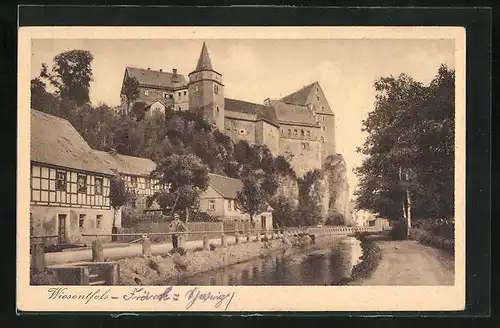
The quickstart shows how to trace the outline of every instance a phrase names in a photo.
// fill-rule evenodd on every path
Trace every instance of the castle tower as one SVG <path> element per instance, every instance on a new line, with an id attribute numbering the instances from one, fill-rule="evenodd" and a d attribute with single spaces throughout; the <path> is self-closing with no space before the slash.
<path id="1" fill-rule="evenodd" d="M 195 70 L 189 74 L 188 95 L 189 93 L 189 106 L 190 110 L 199 112 L 205 120 L 212 123 L 222 132 L 224 131 L 224 87 L 221 74 L 214 70 L 209 55 L 208 50 L 205 43 L 203 43 L 201 53 Z"/>

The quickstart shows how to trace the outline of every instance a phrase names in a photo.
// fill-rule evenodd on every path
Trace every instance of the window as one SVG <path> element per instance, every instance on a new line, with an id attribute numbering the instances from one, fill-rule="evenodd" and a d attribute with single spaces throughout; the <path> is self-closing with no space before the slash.
<path id="1" fill-rule="evenodd" d="M 168 97 L 168 93 L 167 92 L 163 92 L 163 98 L 167 98 Z"/>
<path id="2" fill-rule="evenodd" d="M 326 126 L 322 126 L 321 129 L 324 133 L 326 130 Z"/>
<path id="3" fill-rule="evenodd" d="M 136 188 L 137 186 L 137 177 L 131 177 L 131 183 L 132 187 Z"/>
<path id="4" fill-rule="evenodd" d="M 195 87 L 195 92 L 198 92 L 199 91 L 199 87 L 197 84 Z"/>
<path id="5" fill-rule="evenodd" d="M 324 107 L 322 105 L 321 107 L 321 111 L 324 111 Z"/>
<path id="6" fill-rule="evenodd" d="M 308 135 L 306 136 L 311 137 L 311 133 L 308 129 L 307 134 Z"/>
<path id="7" fill-rule="evenodd" d="M 218 85 L 215 84 L 214 87 L 214 93 L 217 94 L 218 94 Z"/>
<path id="8" fill-rule="evenodd" d="M 325 116 L 322 116 L 322 121 L 325 121 Z"/>
<path id="9" fill-rule="evenodd" d="M 57 171 L 57 176 L 56 189 L 59 191 L 66 191 L 66 172 Z"/>
<path id="10" fill-rule="evenodd" d="M 87 180 L 85 175 L 78 175 L 78 193 L 86 193 L 87 187 L 86 182 Z"/>
<path id="11" fill-rule="evenodd" d="M 185 91 L 183 92 L 184 96 L 187 95 L 187 91 Z"/>
<path id="12" fill-rule="evenodd" d="M 147 97 L 149 94 L 149 90 L 145 90 L 144 93 Z"/>
<path id="13" fill-rule="evenodd" d="M 304 130 L 301 130 L 301 136 L 304 136 Z"/>
<path id="14" fill-rule="evenodd" d="M 83 228 L 84 227 L 84 223 L 86 218 L 86 215 L 84 214 L 79 214 L 79 228 Z"/>
<path id="15" fill-rule="evenodd" d="M 219 110 L 219 106 L 217 106 L 216 109 L 217 112 L 221 111 Z"/>
<path id="16" fill-rule="evenodd" d="M 170 94 L 168 95 L 170 99 L 173 99 L 173 94 Z"/>
<path id="17" fill-rule="evenodd" d="M 298 134 L 298 130 L 296 129 L 294 129 L 294 135 L 297 135 Z"/>
<path id="18" fill-rule="evenodd" d="M 325 141 L 325 137 L 323 136 L 321 136 L 321 142 L 324 143 Z"/>
<path id="19" fill-rule="evenodd" d="M 151 180 L 148 178 L 146 178 L 145 181 L 145 188 L 147 189 L 151 189 Z"/>
<path id="20" fill-rule="evenodd" d="M 101 228 L 102 216 L 103 215 L 97 215 L 96 218 L 96 228 Z"/>
<path id="21" fill-rule="evenodd" d="M 232 200 L 228 200 L 228 204 L 227 202 L 228 206 L 228 209 L 227 207 L 228 211 L 231 211 L 232 209 Z"/>
<path id="22" fill-rule="evenodd" d="M 310 147 L 309 143 L 302 143 L 301 145 L 302 149 L 310 149 Z"/>
<path id="23" fill-rule="evenodd" d="M 291 136 L 291 129 L 288 129 L 288 135 Z"/>
<path id="24" fill-rule="evenodd" d="M 244 135 L 245 134 L 245 130 L 244 129 L 240 129 L 239 132 L 240 135 Z"/>
<path id="25" fill-rule="evenodd" d="M 178 96 L 181 97 L 181 92 L 178 92 Z"/>
<path id="26" fill-rule="evenodd" d="M 102 178 L 95 178 L 95 194 L 98 195 L 102 195 L 102 182 L 103 182 Z"/>
<path id="27" fill-rule="evenodd" d="M 214 211 L 215 209 L 215 200 L 209 200 L 208 203 L 208 210 L 210 211 Z"/>
<path id="28" fill-rule="evenodd" d="M 321 100 L 320 99 L 319 95 L 318 97 L 317 95 L 317 101 Z"/>
<path id="29" fill-rule="evenodd" d="M 181 111 L 181 107 L 179 105 L 178 110 Z"/>

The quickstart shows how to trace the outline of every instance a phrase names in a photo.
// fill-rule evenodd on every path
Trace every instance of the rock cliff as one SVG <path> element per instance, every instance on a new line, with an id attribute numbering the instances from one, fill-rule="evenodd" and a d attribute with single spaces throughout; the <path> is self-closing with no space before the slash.
<path id="1" fill-rule="evenodd" d="M 322 167 L 322 174 L 320 180 L 323 187 L 322 204 L 323 212 L 322 218 L 323 222 L 334 225 L 344 225 L 351 222 L 349 206 L 349 186 L 347 178 L 347 172 L 346 163 L 341 154 L 335 154 L 327 157 Z"/>

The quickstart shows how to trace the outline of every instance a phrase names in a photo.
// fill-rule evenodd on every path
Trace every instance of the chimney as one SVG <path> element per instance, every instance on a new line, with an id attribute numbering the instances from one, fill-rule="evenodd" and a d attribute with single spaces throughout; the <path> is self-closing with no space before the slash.
<path id="1" fill-rule="evenodd" d="M 146 68 L 149 70 L 150 70 L 150 68 Z"/>
<path id="2" fill-rule="evenodd" d="M 162 69 L 160 67 L 159 71 L 162 72 Z"/>
<path id="3" fill-rule="evenodd" d="M 270 104 L 270 98 L 266 98 L 264 101 L 264 104 L 267 106 L 271 105 Z"/>
<path id="4" fill-rule="evenodd" d="M 172 71 L 173 73 L 173 77 L 177 77 L 177 69 L 175 68 L 174 67 Z"/>

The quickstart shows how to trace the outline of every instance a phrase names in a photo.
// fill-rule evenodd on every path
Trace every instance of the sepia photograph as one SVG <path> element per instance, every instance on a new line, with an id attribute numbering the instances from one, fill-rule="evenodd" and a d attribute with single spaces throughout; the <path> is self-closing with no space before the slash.
<path id="1" fill-rule="evenodd" d="M 461 29 L 441 28 L 372 29 L 354 28 L 348 31 L 272 28 L 256 30 L 248 29 L 182 28 L 181 29 L 114 29 L 95 33 L 94 28 L 25 28 L 20 54 L 20 91 L 27 96 L 19 108 L 21 134 L 26 137 L 18 178 L 23 185 L 23 216 L 18 215 L 18 261 L 25 262 L 22 281 L 24 294 L 32 287 L 42 308 L 57 304 L 100 304 L 101 309 L 128 302 L 145 310 L 148 301 L 183 299 L 182 309 L 193 310 L 201 304 L 212 310 L 259 308 L 268 301 L 253 297 L 254 306 L 245 308 L 243 293 L 277 293 L 282 300 L 299 289 L 319 297 L 333 297 L 349 306 L 356 304 L 355 294 L 366 290 L 367 300 L 358 302 L 360 311 L 381 302 L 369 288 L 380 287 L 443 295 L 427 305 L 436 308 L 437 299 L 457 298 L 448 305 L 455 310 L 464 307 L 465 152 L 464 56 L 465 35 Z M 293 309 L 290 299 L 280 304 Z M 274 299 L 268 309 L 277 309 Z"/>

